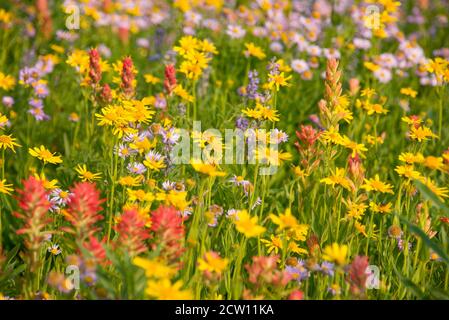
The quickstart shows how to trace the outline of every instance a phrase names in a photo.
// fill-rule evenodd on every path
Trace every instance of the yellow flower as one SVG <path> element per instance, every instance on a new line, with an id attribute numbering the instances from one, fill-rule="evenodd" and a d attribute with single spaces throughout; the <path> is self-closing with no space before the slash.
<path id="1" fill-rule="evenodd" d="M 366 232 L 366 226 L 361 224 L 361 223 L 357 221 L 356 220 L 354 225 L 356 229 L 356 230 L 363 234 L 366 237 L 368 237 L 368 234 Z"/>
<path id="2" fill-rule="evenodd" d="M 58 184 L 58 180 L 54 179 L 50 180 L 47 179 L 44 173 L 41 173 L 39 176 L 36 172 L 34 175 L 35 179 L 41 182 L 45 189 L 50 190 L 51 190 L 55 189 L 59 187 L 57 184 Z"/>
<path id="3" fill-rule="evenodd" d="M 429 178 L 423 178 L 419 180 L 425 185 L 436 195 L 443 201 L 443 198 L 449 198 L 449 189 L 446 187 L 439 187 Z"/>
<path id="4" fill-rule="evenodd" d="M 151 202 L 155 199 L 154 198 L 153 194 L 145 192 L 144 190 L 140 189 L 137 190 L 127 189 L 127 192 L 129 201 Z"/>
<path id="5" fill-rule="evenodd" d="M 366 89 L 361 90 L 361 95 L 362 97 L 366 96 L 369 99 L 376 94 L 376 91 L 374 89 L 370 88 L 366 88 Z"/>
<path id="6" fill-rule="evenodd" d="M 381 104 L 377 103 L 371 103 L 367 101 L 363 105 L 364 109 L 366 110 L 368 115 L 379 114 L 384 114 L 388 113 L 389 110 L 385 109 Z"/>
<path id="7" fill-rule="evenodd" d="M 401 161 L 409 164 L 420 163 L 424 162 L 424 156 L 420 153 L 414 154 L 409 152 L 405 152 L 400 154 L 399 159 Z"/>
<path id="8" fill-rule="evenodd" d="M 123 186 L 132 187 L 138 186 L 141 185 L 143 179 L 143 175 L 139 175 L 134 177 L 132 176 L 125 176 L 120 178 L 119 180 L 119 184 Z"/>
<path id="9" fill-rule="evenodd" d="M 292 77 L 291 75 L 286 77 L 284 74 L 284 72 L 279 73 L 281 74 L 269 74 L 268 88 L 271 89 L 276 88 L 276 91 L 279 91 L 280 87 L 286 86 L 290 86 L 290 85 L 287 81 L 291 79 Z"/>
<path id="10" fill-rule="evenodd" d="M 13 191 L 12 184 L 7 184 L 7 183 L 6 179 L 2 179 L 4 180 L 0 180 L 0 193 L 6 194 L 9 195 Z"/>
<path id="11" fill-rule="evenodd" d="M 4 73 L 0 72 L 0 88 L 6 91 L 8 91 L 12 89 L 15 85 L 16 82 L 14 77 L 13 77 L 9 75 L 5 75 Z"/>
<path id="12" fill-rule="evenodd" d="M 328 129 L 322 132 L 321 137 L 325 143 L 331 143 L 341 145 L 343 144 L 345 140 L 340 133 L 339 133 L 337 128 L 333 126 L 330 126 Z"/>
<path id="13" fill-rule="evenodd" d="M 351 157 L 353 157 L 354 158 L 357 154 L 364 158 L 364 152 L 368 151 L 364 144 L 358 144 L 357 142 L 353 141 L 352 141 L 347 137 L 345 136 L 343 139 L 342 145 L 347 148 L 352 150 Z"/>
<path id="14" fill-rule="evenodd" d="M 335 171 L 332 176 L 325 178 L 321 179 L 320 182 L 335 187 L 335 185 L 340 185 L 348 190 L 352 189 L 351 188 L 351 180 L 345 176 L 345 169 L 343 168 L 336 168 Z"/>
<path id="15" fill-rule="evenodd" d="M 295 228 L 298 224 L 298 222 L 296 218 L 291 214 L 291 212 L 290 208 L 287 208 L 284 214 L 279 214 L 279 216 L 272 214 L 269 215 L 269 216 L 273 223 L 277 225 L 278 227 L 277 231 L 283 231 L 281 230 L 291 229 Z"/>
<path id="16" fill-rule="evenodd" d="M 97 180 L 101 178 L 101 173 L 92 173 L 92 172 L 87 170 L 87 168 L 85 164 L 81 165 L 78 165 L 75 169 L 75 171 L 80 175 L 78 176 L 83 182 L 87 181 L 91 182 Z"/>
<path id="17" fill-rule="evenodd" d="M 216 252 L 211 251 L 204 253 L 204 259 L 199 257 L 198 262 L 198 269 L 201 271 L 207 271 L 207 272 L 220 274 L 225 270 L 227 266 L 229 261 L 225 258 L 221 258 Z"/>
<path id="18" fill-rule="evenodd" d="M 261 48 L 257 46 L 252 42 L 248 43 L 245 43 L 246 50 L 243 52 L 246 57 L 253 56 L 259 59 L 259 60 L 263 60 L 266 56 L 266 55 Z"/>
<path id="19" fill-rule="evenodd" d="M 177 273 L 176 269 L 168 266 L 161 262 L 156 259 L 147 259 L 139 257 L 135 257 L 133 260 L 133 264 L 145 270 L 146 277 L 150 278 L 151 277 L 159 279 L 160 278 L 169 278 L 173 276 Z"/>
<path id="20" fill-rule="evenodd" d="M 214 177 L 216 176 L 221 177 L 225 176 L 227 172 L 225 172 L 218 170 L 217 166 L 213 164 L 205 163 L 199 160 L 192 160 L 191 163 L 192 166 L 195 171 Z"/>
<path id="21" fill-rule="evenodd" d="M 400 92 L 401 94 L 409 96 L 413 98 L 417 98 L 416 97 L 418 93 L 418 92 L 414 90 L 411 88 L 401 88 Z"/>
<path id="22" fill-rule="evenodd" d="M 152 150 L 146 154 L 145 159 L 143 163 L 148 169 L 152 170 L 157 171 L 157 172 L 166 167 L 166 165 L 164 161 L 165 158 L 157 152 Z"/>
<path id="23" fill-rule="evenodd" d="M 29 148 L 29 154 L 32 156 L 37 158 L 45 163 L 49 163 L 56 164 L 61 163 L 63 162 L 61 158 L 61 156 L 56 156 L 55 153 L 52 153 L 42 145 L 39 147 Z"/>
<path id="24" fill-rule="evenodd" d="M 392 190 L 392 185 L 385 183 L 381 181 L 378 174 L 376 174 L 374 179 L 365 179 L 365 183 L 361 187 L 366 190 L 369 191 L 377 191 L 383 193 L 389 193 L 393 194 L 394 193 Z"/>
<path id="25" fill-rule="evenodd" d="M 417 179 L 421 177 L 421 176 L 420 172 L 414 170 L 414 169 L 413 165 L 404 165 L 400 166 L 396 166 L 395 170 L 399 175 L 407 178 L 408 179 Z"/>
<path id="26" fill-rule="evenodd" d="M 21 147 L 21 145 L 20 145 L 15 142 L 17 140 L 14 138 L 12 138 L 12 135 L 0 135 L 0 148 L 2 148 L 6 150 L 8 148 L 15 152 L 15 147 Z"/>
<path id="27" fill-rule="evenodd" d="M 274 251 L 275 254 L 278 254 L 279 250 L 282 250 L 282 239 L 278 236 L 271 235 L 270 238 L 270 240 L 264 239 L 259 240 L 263 243 L 264 243 L 267 248 L 267 253 L 269 254 Z"/>
<path id="28" fill-rule="evenodd" d="M 147 295 L 156 299 L 161 300 L 189 300 L 193 298 L 192 293 L 188 290 L 183 290 L 180 288 L 184 285 L 180 280 L 172 284 L 168 278 L 164 278 L 159 280 L 148 280 L 147 287 L 145 291 Z"/>
<path id="29" fill-rule="evenodd" d="M 343 200 L 343 201 L 348 209 L 348 210 L 347 214 L 349 218 L 353 218 L 356 220 L 360 220 L 363 216 L 367 207 L 366 203 L 360 202 L 362 203 L 353 202 L 349 199 L 347 200 Z"/>
<path id="30" fill-rule="evenodd" d="M 182 99 L 186 101 L 187 102 L 193 102 L 195 101 L 194 97 L 187 92 L 182 86 L 183 85 L 177 85 L 174 90 L 173 92 Z"/>
<path id="31" fill-rule="evenodd" d="M 251 217 L 246 210 L 242 210 L 237 212 L 237 218 L 234 222 L 238 231 L 244 234 L 246 238 L 256 237 L 265 232 L 266 229 L 263 227 L 258 225 L 258 218 L 257 216 Z"/>
<path id="32" fill-rule="evenodd" d="M 160 83 L 161 81 L 161 79 L 154 76 L 150 74 L 145 74 L 144 76 L 146 83 L 155 84 Z"/>
<path id="33" fill-rule="evenodd" d="M 345 265 L 348 252 L 348 246 L 346 245 L 340 245 L 336 243 L 331 244 L 333 245 L 329 245 L 324 248 L 323 253 L 323 259 L 333 262 L 341 266 Z"/>
<path id="34" fill-rule="evenodd" d="M 425 158 L 423 163 L 427 168 L 435 170 L 441 170 L 444 168 L 443 159 L 444 158 L 440 157 L 429 156 Z"/>
<path id="35" fill-rule="evenodd" d="M 375 202 L 371 201 L 369 204 L 371 211 L 375 212 L 376 213 L 390 213 L 392 210 L 392 204 L 393 203 L 389 202 L 385 204 L 376 204 Z"/>
<path id="36" fill-rule="evenodd" d="M 418 140 L 419 142 L 428 140 L 428 138 L 438 138 L 438 136 L 433 133 L 430 128 L 429 128 L 425 126 L 421 126 L 417 128 L 413 126 L 410 131 L 410 138 L 415 139 L 413 140 Z"/>

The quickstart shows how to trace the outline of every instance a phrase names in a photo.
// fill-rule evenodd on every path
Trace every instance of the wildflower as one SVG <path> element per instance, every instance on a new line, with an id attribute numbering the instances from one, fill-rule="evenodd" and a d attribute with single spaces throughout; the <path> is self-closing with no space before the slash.
<path id="1" fill-rule="evenodd" d="M 383 193 L 389 193 L 393 194 L 394 193 L 392 190 L 392 185 L 385 183 L 381 181 L 378 174 L 376 174 L 374 179 L 365 179 L 365 183 L 361 187 L 366 190 L 369 191 L 377 191 Z"/>
<path id="2" fill-rule="evenodd" d="M 292 229 L 293 229 L 297 227 L 298 223 L 296 219 L 291 213 L 291 212 L 290 208 L 287 208 L 284 214 L 281 214 L 278 216 L 271 214 L 269 216 L 273 223 L 274 223 L 279 226 L 277 231 Z"/>
<path id="3" fill-rule="evenodd" d="M 161 79 L 154 76 L 155 75 L 149 74 L 145 74 L 144 77 L 146 83 L 155 84 L 157 84 L 161 82 Z"/>
<path id="4" fill-rule="evenodd" d="M 99 83 L 101 79 L 102 73 L 100 62 L 101 59 L 97 49 L 91 49 L 89 52 L 89 67 L 90 65 L 89 75 L 91 82 L 95 85 Z"/>
<path id="5" fill-rule="evenodd" d="M 153 150 L 150 150 L 145 156 L 145 161 L 144 159 L 143 163 L 148 169 L 156 171 L 160 171 L 162 169 L 166 167 L 163 156 L 157 152 Z"/>
<path id="6" fill-rule="evenodd" d="M 401 153 L 399 157 L 399 160 L 408 164 L 421 163 L 425 161 L 424 157 L 421 153 L 413 154 L 415 153 L 405 152 L 403 153 Z"/>
<path id="7" fill-rule="evenodd" d="M 192 166 L 195 171 L 205 174 L 212 177 L 222 177 L 226 175 L 226 173 L 222 171 L 218 170 L 217 166 L 213 164 L 205 163 L 199 160 L 192 160 L 191 163 Z"/>
<path id="8" fill-rule="evenodd" d="M 400 92 L 401 94 L 409 96 L 413 98 L 417 98 L 416 97 L 418 93 L 418 92 L 410 88 L 401 88 Z"/>
<path id="9" fill-rule="evenodd" d="M 410 180 L 418 179 L 421 177 L 421 173 L 415 170 L 414 169 L 413 165 L 403 165 L 401 166 L 397 166 L 395 169 L 395 170 L 399 175 L 404 177 Z"/>
<path id="10" fill-rule="evenodd" d="M 149 280 L 146 287 L 145 292 L 148 296 L 155 298 L 159 300 L 189 300 L 193 298 L 193 297 L 190 291 L 180 289 L 183 285 L 182 281 L 178 281 L 172 284 L 168 278 L 163 278 L 159 280 Z"/>
<path id="11" fill-rule="evenodd" d="M 414 140 L 418 140 L 420 142 L 428 140 L 430 138 L 438 138 L 438 136 L 433 133 L 430 128 L 429 128 L 425 126 L 419 126 L 417 129 L 414 125 L 410 130 L 409 136 Z"/>
<path id="12" fill-rule="evenodd" d="M 222 258 L 219 255 L 219 254 L 213 251 L 209 251 L 204 254 L 203 258 L 199 258 L 198 261 L 198 269 L 203 272 L 221 274 L 226 268 L 228 264 L 228 259 Z"/>
<path id="13" fill-rule="evenodd" d="M 140 175 L 135 177 L 131 176 L 125 176 L 120 178 L 118 182 L 120 185 L 129 187 L 133 187 L 141 185 L 143 177 L 143 176 Z"/>
<path id="14" fill-rule="evenodd" d="M 366 286 L 368 275 L 366 271 L 369 265 L 368 257 L 364 256 L 356 256 L 350 266 L 349 273 L 349 281 L 351 285 L 350 289 L 351 289 L 352 294 L 359 296 L 365 294 Z"/>
<path id="15" fill-rule="evenodd" d="M 324 248 L 323 253 L 323 258 L 328 261 L 335 262 L 337 265 L 342 266 L 346 264 L 347 255 L 348 251 L 348 246 L 346 245 L 340 245 L 336 243 L 331 244 L 333 245 L 329 245 Z"/>
<path id="16" fill-rule="evenodd" d="M 168 95 L 170 95 L 177 85 L 176 75 L 176 71 L 173 65 L 169 64 L 170 65 L 166 65 L 164 75 L 165 75 L 164 86 L 165 89 Z"/>
<path id="17" fill-rule="evenodd" d="M 245 43 L 246 50 L 244 51 L 244 55 L 247 57 L 253 56 L 259 59 L 259 60 L 263 60 L 266 56 L 262 49 L 254 44 L 255 43 L 249 42 L 251 43 Z"/>
<path id="18" fill-rule="evenodd" d="M 78 165 L 75 169 L 75 171 L 80 175 L 78 176 L 83 182 L 87 182 L 85 181 L 91 182 L 97 180 L 101 178 L 101 173 L 92 173 L 91 171 L 87 170 L 87 168 L 85 164 L 81 165 Z"/>
<path id="19" fill-rule="evenodd" d="M 134 94 L 134 89 L 135 85 L 134 80 L 134 68 L 132 59 L 129 57 L 125 57 L 122 63 L 123 67 L 121 73 L 121 88 L 122 88 L 125 95 L 125 96 L 130 97 Z"/>
<path id="20" fill-rule="evenodd" d="M 272 285 L 282 287 L 286 286 L 288 282 L 292 279 L 292 275 L 286 270 L 281 271 L 277 269 L 277 265 L 276 261 L 280 258 L 276 254 L 271 256 L 256 256 L 252 257 L 252 264 L 246 264 L 245 267 L 249 275 L 249 282 L 253 284 L 264 285 L 262 286 Z"/>
<path id="21" fill-rule="evenodd" d="M 146 168 L 145 167 L 142 163 L 136 162 L 132 163 L 129 163 L 127 166 L 128 171 L 134 174 L 138 174 L 138 175 L 142 174 L 146 172 Z"/>
<path id="22" fill-rule="evenodd" d="M 103 220 L 103 216 L 99 213 L 102 209 L 101 204 L 105 201 L 100 198 L 100 192 L 96 189 L 95 185 L 89 182 L 83 182 L 77 183 L 70 189 L 70 195 L 68 203 L 68 208 L 64 212 L 64 216 L 71 226 L 63 229 L 76 235 L 76 239 L 83 241 L 94 235 L 99 229 L 96 225 L 97 222 Z"/>
<path id="23" fill-rule="evenodd" d="M 187 92 L 182 86 L 178 84 L 174 89 L 173 92 L 176 95 L 187 102 L 193 102 L 195 101 L 194 97 Z"/>
<path id="24" fill-rule="evenodd" d="M 368 207 L 365 203 L 361 202 L 362 203 L 353 202 L 353 201 L 349 199 L 347 200 L 343 200 L 343 201 L 348 209 L 347 216 L 356 220 L 360 220 L 363 216 L 367 207 Z"/>
<path id="25" fill-rule="evenodd" d="M 0 88 L 6 91 L 8 91 L 12 89 L 15 85 L 16 82 L 14 77 L 5 74 L 1 72 L 0 73 Z"/>
<path id="26" fill-rule="evenodd" d="M 15 147 L 20 147 L 22 146 L 15 142 L 17 140 L 11 136 L 13 135 L 0 135 L 0 148 L 4 149 L 5 150 L 8 148 L 15 152 Z"/>
<path id="27" fill-rule="evenodd" d="M 303 300 L 304 298 L 304 293 L 302 291 L 298 290 L 293 290 L 290 294 L 288 298 L 288 300 Z"/>
<path id="28" fill-rule="evenodd" d="M 424 160 L 423 164 L 428 168 L 434 170 L 443 170 L 444 166 L 443 162 L 443 158 L 441 157 L 427 156 Z"/>
<path id="29" fill-rule="evenodd" d="M 424 178 L 420 181 L 425 185 L 436 195 L 442 200 L 444 199 L 442 198 L 449 198 L 449 189 L 446 187 L 439 187 L 429 178 Z"/>
<path id="30" fill-rule="evenodd" d="M 160 261 L 156 259 L 147 259 L 139 257 L 133 257 L 133 264 L 145 270 L 145 273 L 148 278 L 152 277 L 157 279 L 170 278 L 176 274 L 176 270 L 172 267 L 166 265 Z"/>
<path id="31" fill-rule="evenodd" d="M 237 25 L 228 25 L 227 31 L 226 32 L 231 38 L 235 38 L 236 39 L 244 37 L 244 36 L 246 32 L 243 28 Z"/>
<path id="32" fill-rule="evenodd" d="M 53 245 L 47 248 L 47 251 L 53 255 L 55 256 L 59 255 L 62 251 L 59 247 L 59 245 L 57 244 L 53 244 Z"/>
<path id="33" fill-rule="evenodd" d="M 53 220 L 53 219 L 47 215 L 51 205 L 48 199 L 48 193 L 40 181 L 31 176 L 26 180 L 23 181 L 23 188 L 17 191 L 21 213 L 15 211 L 14 215 L 18 218 L 23 221 L 22 227 L 15 232 L 19 235 L 23 235 L 26 238 L 25 245 L 30 252 L 30 265 L 31 271 L 36 271 L 38 260 L 38 251 L 44 241 L 53 232 L 47 228 Z"/>
<path id="34" fill-rule="evenodd" d="M 332 284 L 328 289 L 329 292 L 334 296 L 340 295 L 341 293 L 341 287 L 337 284 Z"/>
<path id="35" fill-rule="evenodd" d="M 144 241 L 150 237 L 149 230 L 145 226 L 146 222 L 140 214 L 135 210 L 126 210 L 120 217 L 120 222 L 115 226 L 115 230 L 119 235 L 114 244 L 115 247 L 124 250 L 132 257 L 136 256 L 141 253 L 147 251 L 148 249 Z"/>
<path id="36" fill-rule="evenodd" d="M 383 204 L 378 204 L 372 201 L 369 204 L 371 211 L 375 212 L 376 213 L 390 213 L 392 210 L 392 203 L 390 202 Z"/>
<path id="37" fill-rule="evenodd" d="M 322 273 L 331 277 L 333 277 L 335 272 L 334 270 L 335 266 L 332 262 L 324 261 L 321 264 L 320 269 L 319 269 Z"/>
<path id="38" fill-rule="evenodd" d="M 298 260 L 295 264 L 294 266 L 287 266 L 285 269 L 286 273 L 287 272 L 291 278 L 299 282 L 300 282 L 306 279 L 310 276 L 310 273 L 307 269 L 303 260 Z"/>
<path id="39" fill-rule="evenodd" d="M 45 163 L 50 163 L 55 164 L 62 163 L 62 161 L 61 156 L 55 156 L 55 153 L 52 153 L 42 145 L 39 147 L 29 148 L 29 154 L 32 156 L 37 158 Z"/>
<path id="40" fill-rule="evenodd" d="M 278 236 L 271 235 L 270 238 L 270 240 L 262 239 L 260 241 L 265 244 L 266 248 L 267 246 L 267 252 L 269 255 L 272 251 L 273 252 L 276 254 L 278 254 L 279 250 L 282 249 L 282 239 Z"/>
<path id="41" fill-rule="evenodd" d="M 179 258 L 185 248 L 183 244 L 185 231 L 182 219 L 178 213 L 177 213 L 175 208 L 171 207 L 160 206 L 160 207 L 151 213 L 151 219 L 152 221 L 151 230 L 154 234 L 155 240 L 153 247 L 154 250 L 157 246 L 161 246 L 161 251 L 160 256 L 165 258 L 169 261 L 173 261 Z"/>
<path id="42" fill-rule="evenodd" d="M 263 227 L 258 225 L 258 218 L 257 216 L 251 217 L 246 210 L 242 210 L 237 213 L 237 217 L 238 219 L 233 223 L 236 225 L 236 229 L 240 232 L 244 234 L 246 238 L 256 237 L 265 232 L 266 229 Z"/>
<path id="43" fill-rule="evenodd" d="M 6 179 L 2 179 L 1 181 L 0 179 L 0 193 L 1 193 L 5 194 L 10 195 L 13 190 L 12 185 L 13 184 L 7 184 L 7 183 Z"/>
<path id="44" fill-rule="evenodd" d="M 276 88 L 276 91 L 279 91 L 280 87 L 289 86 L 291 85 L 287 82 L 287 81 L 291 79 L 293 77 L 291 75 L 286 77 L 284 74 L 284 72 L 279 73 L 281 74 L 269 74 L 268 86 L 270 90 L 271 89 Z"/>
<path id="45" fill-rule="evenodd" d="M 403 233 L 399 226 L 395 225 L 393 225 L 388 228 L 388 235 L 393 238 L 398 239 L 400 239 Z"/>
<path id="46" fill-rule="evenodd" d="M 327 185 L 331 185 L 334 189 L 335 185 L 340 185 L 346 189 L 349 190 L 351 189 L 351 181 L 345 175 L 345 169 L 343 168 L 336 168 L 335 171 L 332 176 L 325 178 L 321 179 L 320 181 L 321 183 L 325 183 Z"/>

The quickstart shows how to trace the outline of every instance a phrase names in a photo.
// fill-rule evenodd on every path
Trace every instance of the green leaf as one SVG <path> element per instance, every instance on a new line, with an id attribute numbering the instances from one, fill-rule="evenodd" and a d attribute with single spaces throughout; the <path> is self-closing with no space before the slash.
<path id="1" fill-rule="evenodd" d="M 408 227 L 410 231 L 420 237 L 428 247 L 430 247 L 447 265 L 449 268 L 449 257 L 443 249 L 428 237 L 422 229 L 411 223 L 405 219 L 401 217 L 399 217 L 400 221 Z"/>

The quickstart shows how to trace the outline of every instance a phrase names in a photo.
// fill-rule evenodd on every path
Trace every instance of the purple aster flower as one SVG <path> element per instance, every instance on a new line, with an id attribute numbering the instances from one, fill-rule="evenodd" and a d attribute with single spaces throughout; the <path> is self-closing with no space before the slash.
<path id="1" fill-rule="evenodd" d="M 238 129 L 245 130 L 247 129 L 249 124 L 248 120 L 244 117 L 240 116 L 240 117 L 236 119 L 236 123 L 235 124 Z"/>
<path id="2" fill-rule="evenodd" d="M 176 144 L 180 137 L 180 135 L 176 132 L 177 130 L 173 127 L 168 130 L 163 130 L 161 133 L 161 134 L 163 138 L 163 143 L 166 144 L 172 145 Z"/>
<path id="3" fill-rule="evenodd" d="M 146 172 L 146 168 L 142 163 L 136 162 L 132 162 L 134 163 L 129 163 L 127 167 L 128 171 L 134 174 L 142 174 Z"/>
<path id="4" fill-rule="evenodd" d="M 42 121 L 51 119 L 50 118 L 50 116 L 46 114 L 45 113 L 43 109 L 44 108 L 32 108 L 28 110 L 28 113 L 32 114 L 37 121 Z"/>
<path id="5" fill-rule="evenodd" d="M 327 261 L 323 261 L 325 262 L 322 262 L 320 269 L 323 274 L 330 276 L 334 276 L 334 269 L 335 265 L 332 263 Z"/>
<path id="6" fill-rule="evenodd" d="M 32 106 L 34 108 L 43 108 L 43 101 L 41 99 L 35 98 L 31 98 L 28 102 L 30 106 Z"/>
<path id="7" fill-rule="evenodd" d="M 29 85 L 33 83 L 37 80 L 38 76 L 38 73 L 36 69 L 34 68 L 25 67 L 19 71 L 19 80 L 25 84 L 25 85 Z"/>
<path id="8" fill-rule="evenodd" d="M 14 99 L 12 97 L 8 96 L 5 96 L 2 98 L 2 102 L 6 107 L 11 108 L 14 104 Z"/>
<path id="9" fill-rule="evenodd" d="M 288 266 L 284 269 L 292 276 L 292 278 L 298 282 L 300 282 L 305 279 L 307 279 L 310 275 L 310 273 L 305 266 L 305 264 L 303 260 L 298 260 L 298 264 L 295 266 Z"/>
<path id="10" fill-rule="evenodd" d="M 46 84 L 44 83 L 39 83 L 34 86 L 34 91 L 36 95 L 40 98 L 44 98 L 49 95 L 49 90 Z"/>
<path id="11" fill-rule="evenodd" d="M 248 98 L 251 99 L 255 99 L 258 95 L 257 90 L 258 92 L 258 86 L 260 81 L 258 77 L 258 74 L 256 70 L 252 70 L 254 71 L 249 71 L 248 75 L 249 81 L 249 82 L 246 88 L 246 93 Z"/>

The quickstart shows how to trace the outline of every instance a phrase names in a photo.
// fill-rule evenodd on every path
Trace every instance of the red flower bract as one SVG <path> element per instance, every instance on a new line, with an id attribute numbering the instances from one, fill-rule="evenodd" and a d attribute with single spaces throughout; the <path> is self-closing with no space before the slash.
<path id="1" fill-rule="evenodd" d="M 149 231 L 145 226 L 145 220 L 139 214 L 137 210 L 133 209 L 124 212 L 120 218 L 120 221 L 114 230 L 120 234 L 114 245 L 118 248 L 124 249 L 131 256 L 135 256 L 143 252 L 147 251 L 147 247 L 144 241 L 150 237 Z"/>
<path id="2" fill-rule="evenodd" d="M 123 60 L 123 66 L 121 74 L 121 81 L 122 79 L 121 87 L 123 90 L 124 94 L 128 97 L 132 97 L 134 93 L 134 86 L 133 82 L 134 80 L 133 63 L 132 59 L 129 57 L 125 57 Z"/>
<path id="3" fill-rule="evenodd" d="M 157 210 L 153 211 L 151 215 L 152 223 L 151 229 L 155 235 L 155 241 L 153 245 L 154 249 L 158 245 L 162 245 L 162 253 L 169 262 L 177 259 L 182 254 L 184 237 L 185 232 L 181 217 L 178 213 L 175 208 L 171 207 L 160 206 Z"/>
<path id="4" fill-rule="evenodd" d="M 93 85 L 95 85 L 99 83 L 101 79 L 102 75 L 102 73 L 100 65 L 100 56 L 97 50 L 98 49 L 91 49 L 89 52 L 89 64 L 90 68 L 89 72 L 89 76 L 91 80 Z"/>
<path id="5" fill-rule="evenodd" d="M 165 73 L 164 88 L 169 96 L 176 86 L 177 82 L 176 77 L 176 71 L 174 65 L 170 64 L 168 65 L 166 65 L 164 75 Z"/>
<path id="6" fill-rule="evenodd" d="M 52 221 L 52 218 L 47 215 L 51 205 L 48 199 L 48 192 L 44 187 L 42 182 L 33 177 L 29 177 L 28 179 L 23 181 L 23 190 L 17 190 L 18 194 L 19 207 L 21 208 L 22 213 L 15 212 L 14 215 L 18 218 L 24 221 L 24 225 L 16 233 L 25 237 L 25 245 L 30 251 L 30 269 L 33 270 L 36 268 L 39 257 L 38 256 L 38 252 L 43 242 L 53 231 L 45 230 Z"/>
<path id="7" fill-rule="evenodd" d="M 95 223 L 103 219 L 103 216 L 98 213 L 102 210 L 101 203 L 105 201 L 100 198 L 100 192 L 96 189 L 95 184 L 87 182 L 76 183 L 70 190 L 72 194 L 69 200 L 68 207 L 65 213 L 65 219 L 73 226 L 68 231 L 76 234 L 76 238 L 81 241 L 93 235 L 98 229 L 95 225 Z"/>

